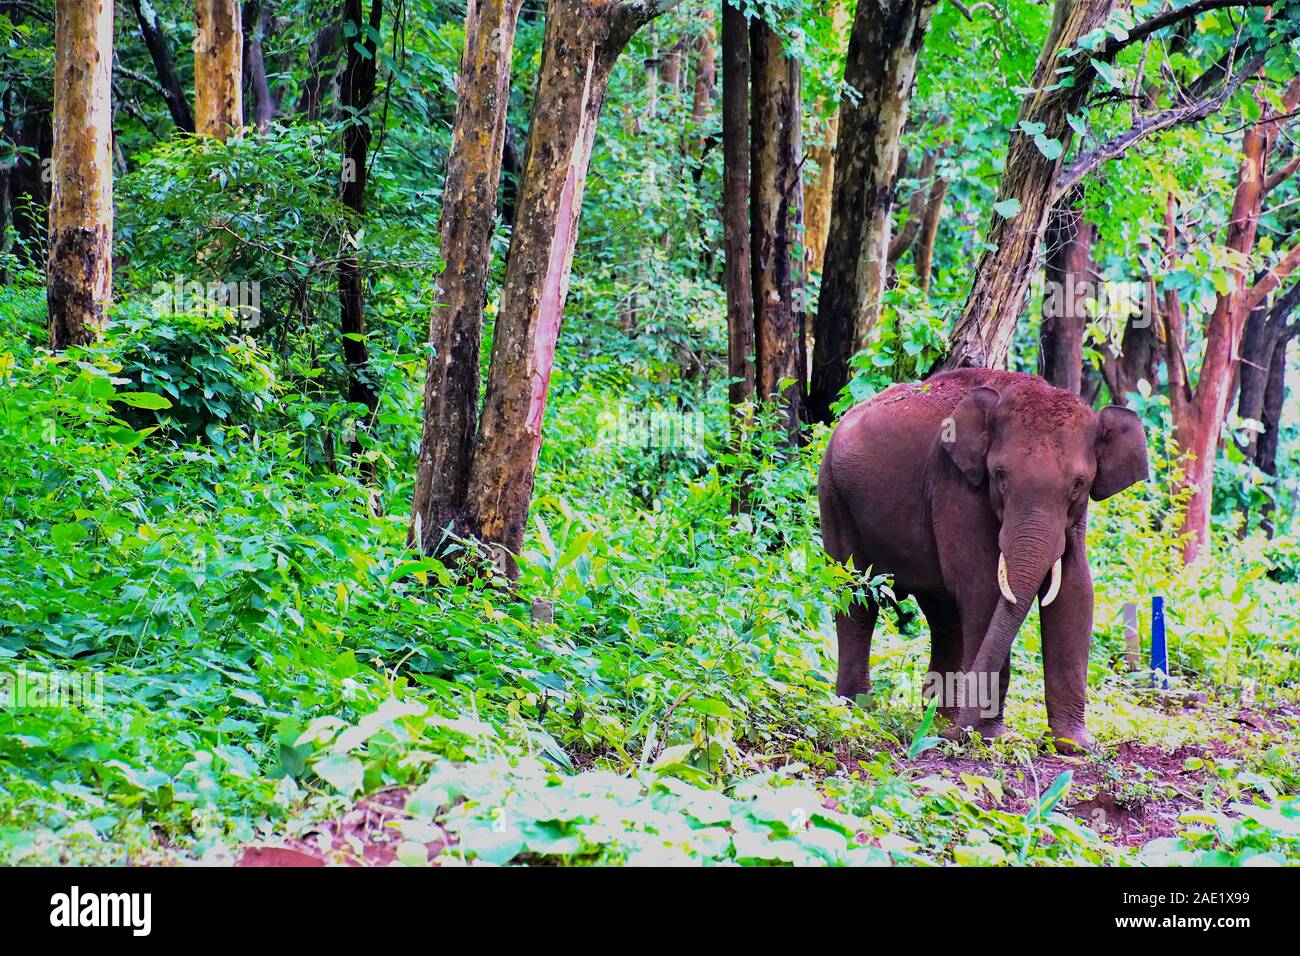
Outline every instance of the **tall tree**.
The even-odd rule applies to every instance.
[[[1204,357],[1194,389],[1179,369],[1186,368],[1178,335],[1169,335],[1170,397],[1175,439],[1187,457],[1184,464],[1185,482],[1191,491],[1182,529],[1187,535],[1183,556],[1188,564],[1204,556],[1208,544],[1215,458],[1233,381],[1237,373],[1242,336],[1248,317],[1300,264],[1300,242],[1296,243],[1252,285],[1244,268],[1237,266],[1227,291],[1220,294],[1206,327]],[[1243,133],[1237,184],[1229,217],[1226,247],[1241,261],[1248,261],[1254,252],[1258,223],[1264,199],[1268,156],[1285,120],[1300,104],[1300,78],[1288,86],[1279,111],[1265,111],[1261,121],[1249,125]],[[1167,256],[1173,251],[1176,218],[1171,204],[1166,225]],[[1178,313],[1176,301],[1170,312]]]
[[[701,12],[703,25],[696,42],[695,75],[692,102],[692,121],[691,128],[701,152],[705,136],[705,128],[711,112],[717,71],[716,52],[716,33],[713,7],[706,6]]]
[[[162,28],[156,10],[148,0],[131,0],[143,39],[153,62],[164,97],[174,124],[179,130],[192,133],[195,129],[195,121],[184,89],[177,74],[169,40]]]
[[[850,356],[864,343],[879,314],[886,278],[894,177],[898,166],[899,141],[910,103],[917,59],[933,8],[933,0],[884,0],[858,4],[849,39],[844,81],[861,95],[855,102],[841,102],[833,178],[831,205],[819,304],[815,320],[811,386],[808,397],[809,414],[817,421],[830,422],[831,408],[848,381]]]
[[[760,401],[780,399],[785,430],[791,444],[799,439],[805,384],[802,296],[802,257],[797,255],[802,224],[799,205],[801,149],[800,142],[801,111],[798,61],[784,53],[782,36],[760,16],[750,22],[751,85],[752,97],[750,168],[750,235],[752,266],[756,391]]]
[[[195,51],[195,128],[198,133],[224,140],[243,125],[243,40],[241,4],[236,0],[196,0]]]
[[[346,64],[340,80],[340,97],[346,116],[343,137],[341,196],[344,205],[355,213],[358,229],[363,222],[369,150],[372,134],[368,113],[374,96],[377,73],[377,42],[383,14],[383,0],[371,0],[368,19],[364,19],[362,0],[346,0],[344,33],[347,38]],[[344,356],[348,371],[348,401],[364,405],[372,416],[378,404],[374,383],[369,380],[369,364],[364,311],[364,283],[359,259],[354,252],[343,257],[338,270],[341,324]],[[354,452],[360,449],[354,440]]]
[[[722,91],[724,282],[727,307],[729,397],[731,408],[736,409],[755,397],[753,288],[751,269],[749,206],[750,196],[750,117],[749,113],[750,53],[749,28],[743,10],[730,0],[723,0],[721,34],[722,58]]]
[[[514,33],[523,0],[471,0],[467,11],[464,48],[457,85],[458,96],[443,195],[440,251],[446,267],[439,284],[441,291],[430,321],[430,341],[434,350],[426,369],[422,434],[409,538],[427,553],[439,552],[446,528],[458,525],[465,505],[479,390],[480,344],[506,130]]]
[[[58,350],[95,341],[106,322],[106,311],[111,301],[113,217],[112,196],[111,66],[113,59],[113,0],[59,0],[55,7],[55,49],[52,172],[47,283],[50,348]]]
[[[582,197],[597,125],[613,65],[636,30],[676,4],[672,0],[551,0],[547,11],[538,84],[532,112],[518,208],[495,331],[482,420],[474,442],[466,510],[466,526],[476,538],[496,546],[500,563],[509,574],[522,544],[540,450],[546,401],[576,242]]]

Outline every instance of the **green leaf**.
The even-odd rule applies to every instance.
[[[1117,73],[1112,65],[1104,61],[1094,58],[1090,58],[1089,62],[1107,84],[1116,89],[1123,89],[1123,84]]]
[[[317,776],[350,799],[362,789],[364,769],[360,759],[337,753],[328,755],[314,764],[313,769]]]
[[[70,523],[54,525],[49,528],[50,536],[56,546],[61,547],[84,541],[90,537],[89,532],[81,523]]]
[[[1021,208],[1021,203],[1019,199],[1015,197],[1011,197],[994,204],[994,211],[1003,218],[1009,220],[1015,217],[1019,212]]]
[[[115,400],[129,406],[149,410],[161,410],[171,408],[172,404],[170,400],[163,396],[148,392],[123,392],[116,395]]]
[[[914,736],[908,751],[908,759],[914,759],[925,751],[941,743],[943,738],[928,735],[931,726],[936,713],[939,700],[937,695],[930,703]]]
[[[1049,138],[1040,134],[1033,137],[1035,144],[1041,153],[1048,159],[1054,161],[1062,155],[1064,148],[1060,140]]]

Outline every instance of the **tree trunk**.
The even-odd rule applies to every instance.
[[[1267,475],[1276,476],[1278,472],[1277,463],[1281,423],[1286,394],[1286,372],[1288,348],[1295,333],[1295,329],[1289,329],[1278,338],[1271,355],[1261,413],[1261,418],[1264,428],[1256,445],[1256,465]],[[1269,491],[1270,499],[1262,509],[1261,526],[1271,539],[1275,531],[1273,516],[1276,510],[1276,496],[1281,492],[1276,484]]]
[[[464,48],[458,80],[458,97],[442,203],[440,251],[446,267],[439,283],[440,295],[430,320],[430,341],[434,349],[426,369],[422,434],[409,540],[428,554],[442,553],[445,530],[459,525],[466,500],[479,390],[480,345],[505,140],[514,34],[523,0],[472,0],[467,11]]]
[[[712,6],[707,6],[700,12],[706,23],[698,40],[692,107],[692,132],[697,142],[697,155],[703,153],[704,129],[711,111],[717,70],[716,53],[716,33]]]
[[[1101,26],[1109,17],[1118,0],[1057,0],[1053,24],[1031,84],[1034,89],[1020,106],[1018,128],[1012,133],[995,211],[971,293],[952,334],[945,367],[999,367],[1005,365],[1017,322],[1023,311],[1037,253],[1045,231],[1054,184],[1072,136],[1067,117],[1081,110],[1091,85],[1085,78],[1091,68],[1079,59],[1059,60],[1060,52],[1075,46],[1080,37]],[[1048,158],[1030,135],[1020,127],[1024,124],[1042,125],[1041,135],[1061,145],[1057,158]],[[1065,65],[1077,65],[1073,86],[1061,86],[1056,70]]]
[[[1040,340],[1041,353],[1039,373],[1055,387],[1082,394],[1082,338],[1088,315],[1086,302],[1091,285],[1091,249],[1095,233],[1095,227],[1086,221],[1075,204],[1076,197],[1058,203],[1051,211],[1046,233],[1047,255],[1045,271],[1046,284]]]
[[[934,178],[937,159],[933,151],[926,151],[917,174],[918,184],[909,197],[907,203],[908,219],[901,229],[895,230],[888,243],[887,265],[893,267],[902,256],[913,246],[920,234],[930,200],[929,188]],[[896,282],[892,267],[888,287],[892,289]],[[896,178],[902,178],[905,168],[901,161]]]
[[[376,36],[382,22],[383,0],[371,0],[368,23],[363,17],[362,0],[348,0],[345,4],[345,32],[348,36],[346,65],[340,81],[340,94],[347,118],[343,134],[341,197],[343,204],[355,213],[355,223],[359,230],[363,227],[368,158],[372,134],[367,114],[373,99],[377,77]],[[377,394],[370,378],[364,309],[364,278],[358,257],[349,253],[340,262],[338,273],[342,343],[348,374],[348,401],[365,406],[372,418],[377,406]],[[352,443],[354,455],[360,453],[361,447],[355,436]]]
[[[55,351],[95,341],[106,322],[106,310],[111,302],[113,217],[112,196],[111,66],[113,58],[113,0],[59,0],[55,9],[55,46],[52,173],[47,278],[50,347]]]
[[[1144,380],[1154,387],[1157,383],[1157,374],[1160,351],[1154,328],[1148,318],[1139,313],[1128,318],[1118,354],[1110,354],[1109,346],[1102,364],[1101,375],[1109,390],[1112,404],[1127,404],[1127,396],[1137,388],[1137,382]],[[1093,404],[1100,389],[1100,382],[1085,369],[1084,385],[1081,395],[1088,404]]]
[[[1239,371],[1238,415],[1242,418],[1254,419],[1263,426],[1259,433],[1252,432],[1250,439],[1241,450],[1264,474],[1277,475],[1276,460],[1285,387],[1286,355],[1290,340],[1296,333],[1298,327],[1290,322],[1290,317],[1300,303],[1300,283],[1295,283],[1286,293],[1277,297],[1271,308],[1257,307],[1249,316],[1243,333]],[[1272,536],[1272,499],[1261,514],[1261,525]],[[1248,514],[1248,505],[1243,504],[1243,514]],[[1244,523],[1241,530],[1243,536],[1248,525]],[[1276,495],[1276,487],[1270,493]]]
[[[933,7],[932,0],[882,0],[858,5],[849,41],[844,80],[862,95],[855,103],[841,102],[835,154],[830,215],[819,304],[814,327],[815,344],[808,412],[816,421],[831,422],[831,408],[848,381],[850,356],[864,345],[879,314],[886,278],[890,215],[900,139],[910,101],[917,59]]]
[[[343,15],[341,6],[339,14],[331,17],[314,38],[308,57],[307,74],[297,105],[297,111],[309,121],[319,120],[322,115],[322,105],[325,87],[334,73],[337,61],[335,50],[339,37],[341,20]]]
[[[275,104],[270,89],[265,66],[264,53],[264,40],[269,22],[269,12],[260,0],[244,2],[242,14],[245,43],[245,65],[255,100],[254,123],[259,132],[265,133],[275,115]]]
[[[243,39],[240,3],[236,0],[197,0],[194,47],[195,59],[195,123],[197,133],[224,140],[243,126]]]
[[[749,224],[750,160],[749,82],[750,76],[749,30],[745,14],[728,0],[724,0],[722,15],[722,88],[724,275],[727,305],[729,397],[732,408],[754,400],[756,383],[753,360],[754,344],[754,317]]]
[[[474,442],[466,507],[466,529],[475,537],[496,547],[498,560],[508,575],[517,572],[512,557],[522,546],[541,443],[546,401],[577,237],[581,204],[596,128],[613,65],[635,31],[672,5],[672,1],[551,0],[547,11],[538,84],[532,112],[519,207],[494,334],[492,356],[481,423]]]
[[[922,291],[928,293],[931,285],[933,268],[933,257],[936,244],[938,228],[941,219],[949,181],[937,175],[930,187],[928,199],[917,247],[914,257],[917,281]]]
[[[46,260],[48,241],[48,208],[50,201],[50,185],[48,173],[53,154],[52,102],[33,98],[30,102],[16,104],[9,119],[11,127],[7,132],[18,151],[9,170],[7,187],[13,239],[9,249],[18,255],[20,261],[32,268],[43,268]]]
[[[757,397],[763,402],[779,397],[783,404],[783,422],[791,445],[799,441],[804,385],[801,369],[800,277],[803,269],[797,260],[799,164],[798,148],[800,124],[798,63],[783,52],[781,36],[759,17],[750,22],[752,103],[750,221]]]
[[[1269,321],[1270,311],[1264,304],[1252,311],[1246,320],[1239,349],[1237,413],[1240,418],[1260,421],[1263,411],[1264,397],[1270,372],[1272,354],[1282,331]],[[1257,436],[1254,432],[1242,451],[1253,461]]]
[[[830,211],[834,177],[834,161],[839,125],[839,111],[837,106],[830,115],[817,123],[816,134],[819,140],[806,151],[813,174],[806,178],[805,189],[806,221],[806,256],[808,271],[819,274],[823,271],[827,240],[830,224]]]
[[[173,122],[177,128],[185,132],[193,133],[195,129],[194,117],[189,105],[188,98],[176,72],[170,44],[161,27],[157,14],[152,5],[145,0],[131,0],[143,39],[151,57]]]

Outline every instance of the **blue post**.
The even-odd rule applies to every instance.
[[[1153,596],[1152,601],[1151,659],[1150,664],[1153,673],[1153,686],[1158,679],[1163,690],[1168,688],[1168,661],[1164,609],[1164,600],[1162,596]],[[1159,672],[1160,678],[1156,677],[1154,672]]]

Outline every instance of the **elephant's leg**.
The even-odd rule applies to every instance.
[[[875,602],[855,603],[851,604],[847,612],[836,613],[836,624],[839,653],[836,694],[853,702],[859,694],[869,694],[871,687],[869,672],[869,661],[871,640],[879,609]]]
[[[924,614],[931,633],[932,645],[929,668],[922,685],[924,699],[927,705],[937,695],[939,699],[938,713],[951,719],[956,713],[956,703],[951,697],[951,689],[960,678],[963,655],[963,639],[960,615],[956,602],[948,598],[917,594],[917,600]]]
[[[961,737],[966,728],[972,729],[986,739],[1000,736],[1005,733],[1004,706],[1011,676],[1009,655],[993,679],[972,669],[990,624],[999,595],[994,574],[979,574],[959,596],[958,603],[961,621],[962,649],[961,671],[964,681],[962,688],[964,700],[958,701],[959,709],[953,718],[954,725],[944,736]]]
[[[1059,749],[1087,749],[1094,744],[1085,727],[1085,704],[1088,660],[1092,634],[1094,598],[1090,569],[1087,562],[1083,530],[1071,530],[1062,566],[1062,581],[1059,593],[1054,602],[1040,611],[1046,706],[1050,729]]]

